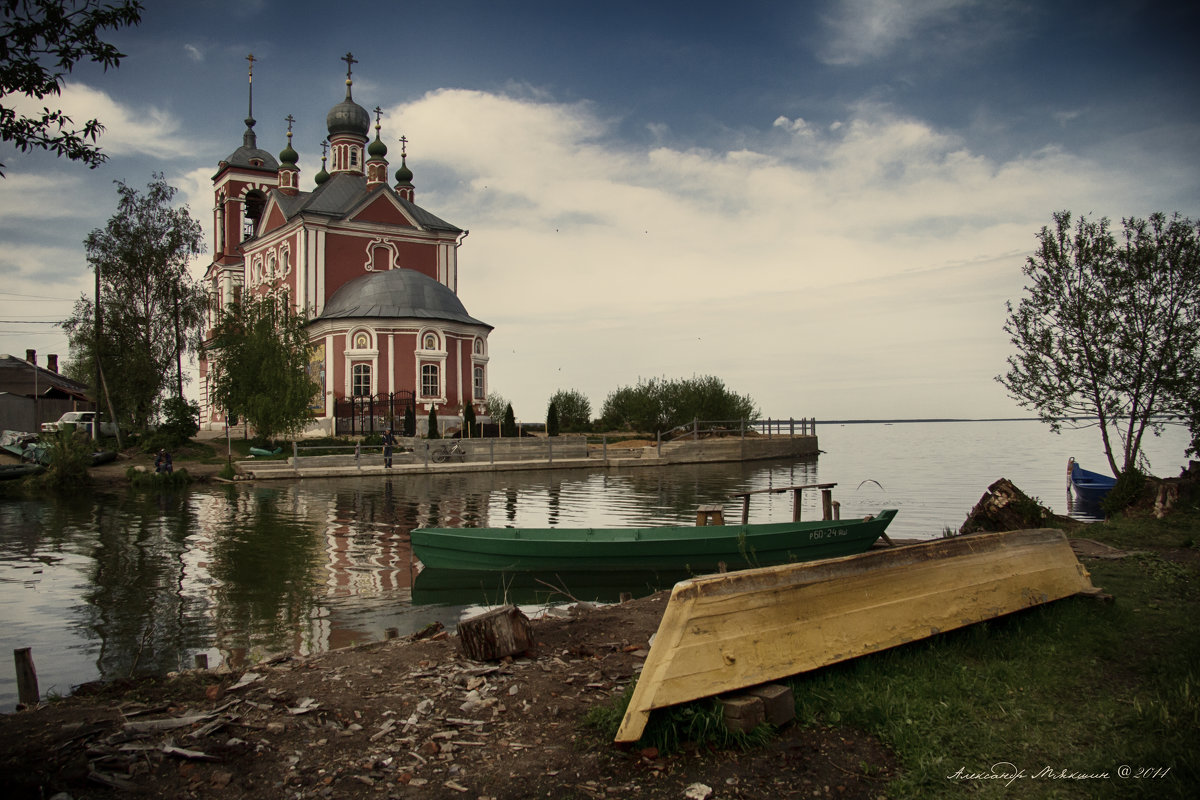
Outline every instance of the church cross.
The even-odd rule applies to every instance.
[[[288,135],[291,136],[293,124],[295,120],[293,116],[290,114],[284,119],[288,124]]]
[[[253,75],[253,63],[257,60],[252,53],[245,58],[249,63],[248,77],[249,89],[248,119],[252,119],[253,117],[252,107],[253,103],[252,87]]]
[[[402,149],[401,153],[403,159],[406,155],[406,145],[408,140],[406,136],[402,135],[399,140],[402,146]]]
[[[351,82],[352,76],[352,65],[355,63],[359,63],[358,60],[354,59],[351,52],[349,52],[340,59],[347,63],[347,83]]]

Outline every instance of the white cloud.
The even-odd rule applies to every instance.
[[[190,59],[195,62],[200,63],[205,60],[205,53],[199,46],[188,43],[184,45],[184,49]]]
[[[1052,148],[1001,163],[971,152],[960,138],[875,104],[853,107],[843,125],[821,131],[784,117],[758,146],[729,151],[634,148],[611,138],[616,126],[585,104],[562,104],[469,91],[441,90],[388,114],[384,128],[407,133],[419,204],[473,232],[460,251],[460,294],[471,313],[497,326],[492,338],[491,384],[528,420],[541,416],[547,396],[560,387],[587,392],[598,412],[607,391],[652,375],[717,374],[738,391],[751,393],[768,413],[779,415],[904,414],[923,416],[1012,413],[1013,409],[990,377],[1001,371],[1008,344],[1001,331],[1004,301],[1021,291],[1023,254],[1053,209],[1102,206],[1126,178]]]
[[[60,97],[48,97],[41,101],[21,95],[7,98],[18,112],[26,114],[39,114],[44,106],[58,107],[72,119],[74,128],[78,130],[89,120],[98,119],[105,127],[99,137],[98,144],[102,151],[110,155],[145,154],[165,158],[171,157],[190,146],[188,142],[179,135],[180,121],[166,111],[152,107],[133,108],[117,102],[106,93],[78,83],[67,83]]]

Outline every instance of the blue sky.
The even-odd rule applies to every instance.
[[[354,98],[366,108],[380,107],[393,170],[405,134],[419,205],[472,232],[460,251],[460,295],[471,314],[492,324],[490,388],[510,399],[519,418],[541,420],[549,394],[560,388],[583,390],[597,414],[608,391],[644,378],[715,374],[771,415],[834,418],[1013,416],[1022,413],[992,378],[1005,369],[1004,302],[1021,297],[1023,262],[1055,209],[1121,218],[1160,210],[1200,217],[1200,59],[1194,45],[1200,8],[1175,2],[975,2],[963,0],[692,3],[458,2],[415,4],[198,0],[186,4],[149,0],[141,26],[111,36],[129,56],[115,72],[81,66],[70,77],[61,103],[79,120],[100,116],[110,161],[96,171],[38,154],[3,153],[7,175],[0,192],[0,352],[66,353],[65,335],[36,321],[60,319],[92,284],[81,242],[115,210],[114,179],[141,186],[160,170],[208,230],[215,164],[240,144],[246,107],[246,54],[255,53],[254,114],[260,147],[279,152],[291,113],[305,190],[319,168],[325,113],[344,96],[344,53],[355,53]]]

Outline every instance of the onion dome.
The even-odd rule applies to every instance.
[[[314,182],[319,186],[327,181],[330,177],[329,173],[325,170],[327,157],[323,152],[322,159],[321,158],[322,164],[320,171],[314,175]],[[323,150],[327,145],[323,142]]]
[[[281,165],[288,167],[296,167],[298,160],[298,154],[292,146],[292,132],[290,129],[287,133],[288,141],[285,149],[280,152],[279,159]]]
[[[410,184],[413,177],[413,172],[406,166],[406,156],[402,155],[402,162],[395,174],[397,184]]]
[[[327,126],[330,139],[338,134],[352,134],[366,138],[369,130],[370,124],[369,114],[367,110],[353,101],[351,94],[351,82],[348,78],[347,83],[346,98],[340,103],[334,106],[327,114]]]
[[[368,146],[367,150],[369,157],[381,159],[387,156],[387,147],[381,140],[377,124],[376,129],[376,137]]]

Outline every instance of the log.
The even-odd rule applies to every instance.
[[[30,648],[20,648],[14,650],[14,658],[18,691],[18,699],[21,704],[31,707],[37,706],[40,701],[40,694],[36,672]]]
[[[529,620],[515,605],[508,605],[462,621],[458,625],[459,638],[464,656],[479,661],[499,660],[507,656],[521,654],[533,648],[534,640]]]

